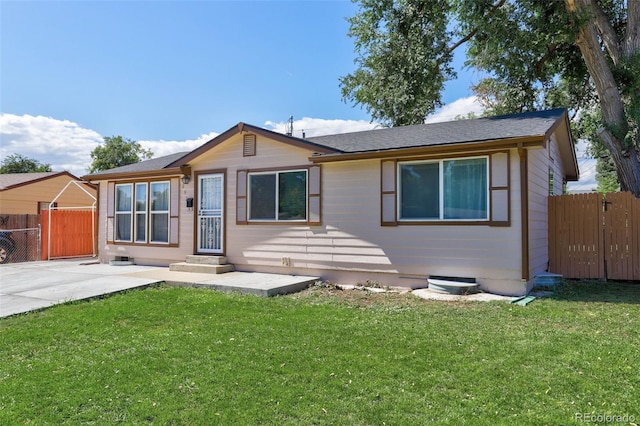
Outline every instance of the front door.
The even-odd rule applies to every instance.
[[[198,228],[197,234],[198,253],[222,254],[224,250],[224,174],[207,174],[198,176],[198,202],[197,218]]]

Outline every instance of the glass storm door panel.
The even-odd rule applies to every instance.
[[[203,253],[221,254],[224,250],[223,244],[224,240],[224,174],[209,174],[198,176],[198,227],[197,236],[198,252]]]

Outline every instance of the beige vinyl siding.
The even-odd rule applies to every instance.
[[[321,193],[322,213],[320,225],[288,223],[268,224],[237,223],[236,218],[236,190],[238,171],[309,167],[311,151],[257,136],[255,156],[243,157],[243,134],[237,134],[189,163],[194,174],[225,170],[225,255],[237,270],[316,275],[328,281],[350,283],[377,281],[384,285],[411,287],[425,287],[427,275],[463,276],[476,278],[484,290],[507,294],[523,294],[525,290],[521,277],[520,179],[518,150],[511,150],[508,155],[510,179],[510,226],[470,225],[411,225],[381,226],[381,161],[376,159],[321,164]],[[133,257],[137,263],[164,264],[182,260],[196,251],[194,236],[197,201],[192,209],[185,208],[186,198],[194,196],[195,180],[179,189],[180,217],[179,246],[168,248],[128,245],[110,245],[105,242],[106,228],[100,232],[101,259],[109,260],[122,255]],[[101,196],[106,200],[106,185],[101,185]],[[101,209],[101,224],[106,223],[106,213]]]
[[[328,280],[355,282],[367,280],[375,280],[387,285],[424,286],[427,275],[467,276],[476,278],[486,289],[513,294],[521,292],[519,206],[520,198],[518,194],[511,194],[511,227],[471,226],[381,226],[381,206],[380,202],[381,166],[380,160],[379,159],[322,164],[322,224],[318,226],[296,225],[271,225],[235,224],[235,203],[227,203],[227,258],[240,270],[256,270],[319,275]],[[206,167],[214,169],[220,164],[228,164],[227,200],[235,200],[235,168],[240,166],[247,169],[303,165],[309,153],[274,142],[258,140],[258,156],[243,160],[252,160],[250,165],[238,158],[242,151],[228,145],[211,153],[211,158],[217,160]],[[509,155],[512,189],[519,188],[519,168],[516,150]],[[283,259],[291,266],[283,269]]]
[[[258,135],[256,141],[256,156],[243,157],[243,136],[239,134],[232,137],[189,163],[194,171],[214,170],[227,169],[227,174],[234,174],[237,169],[249,169],[280,168],[293,165],[297,166],[309,164],[308,158],[313,153],[307,150],[267,139]]]
[[[554,195],[562,195],[564,192],[564,185],[563,176],[565,176],[565,171],[562,165],[561,155],[558,143],[554,135],[551,140],[549,147],[550,157],[549,155],[550,166],[553,170],[554,174]]]
[[[236,135],[190,163],[194,173],[203,173],[214,170],[226,170],[225,195],[225,256],[240,270],[244,264],[246,268],[251,265],[281,266],[281,258],[293,253],[304,251],[307,225],[284,224],[262,225],[236,223],[236,191],[238,170],[258,170],[288,167],[297,167],[309,165],[308,157],[313,153],[306,150],[266,139],[257,135],[256,146],[257,156],[243,157],[243,135]],[[193,234],[195,214],[193,211],[181,217],[182,226],[186,223]],[[284,244],[280,241],[274,242],[270,240],[288,232],[294,234],[293,241]]]
[[[38,202],[51,202],[65,187],[69,182],[74,181],[67,175],[62,175],[51,178],[19,186],[6,190],[0,191],[0,214],[38,214]],[[86,207],[90,209],[94,201],[88,194],[74,184],[71,184],[60,196],[57,200],[58,207]],[[96,191],[87,185],[83,187],[95,196]]]
[[[549,185],[549,169],[553,169],[554,181],[554,194],[558,195],[562,194],[562,178],[564,174],[561,166],[560,155],[555,137],[551,137],[545,149],[531,150],[529,154],[528,175],[529,197],[529,279],[534,280],[536,275],[546,271],[548,267],[548,207]]]
[[[163,177],[159,180],[170,181],[170,209],[169,213],[170,231],[169,235],[170,245],[114,244],[112,240],[114,222],[112,218],[114,214],[113,193],[115,186],[114,182],[101,182],[99,186],[99,198],[103,201],[99,210],[98,231],[99,257],[100,261],[106,263],[118,257],[128,257],[138,264],[166,266],[174,262],[184,261],[186,256],[193,253],[193,222],[180,221],[180,217],[186,217],[193,214],[193,209],[186,208],[186,199],[193,196],[193,180],[185,186],[178,177]],[[122,182],[130,182],[129,179]],[[149,179],[153,180],[152,175]]]
[[[109,203],[107,194],[112,185],[106,182],[101,182],[98,186],[98,198],[101,202],[98,211],[98,227],[97,231],[98,235],[98,257],[102,263],[107,263],[110,259],[107,252],[109,247],[108,244],[109,235],[113,235],[113,204]]]
[[[179,181],[178,199],[179,217],[179,250],[176,251],[177,260],[181,262],[185,261],[187,255],[192,255],[195,251],[195,240],[196,238],[193,218],[197,208],[195,201],[195,179],[192,178],[190,182],[186,185]],[[187,198],[194,198],[193,207],[186,207]]]

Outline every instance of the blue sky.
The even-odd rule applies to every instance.
[[[357,5],[349,1],[0,1],[0,143],[0,156],[19,153],[52,165],[55,170],[65,169],[82,176],[91,160],[89,154],[104,136],[121,135],[138,141],[158,156],[182,150],[190,150],[240,121],[281,131],[289,116],[293,115],[295,132],[307,131],[307,136],[371,128],[370,118],[365,110],[342,101],[338,78],[355,70],[353,40],[349,38],[347,18],[357,13]],[[475,73],[462,69],[463,54],[461,50],[456,62],[460,79],[448,84],[442,99],[448,106],[430,120],[450,119],[459,114],[481,110],[473,101],[470,85],[479,78]]]
[[[2,2],[2,112],[37,114],[73,120],[102,134],[122,134],[135,139],[177,139],[214,130],[220,132],[241,120],[262,125],[266,120],[286,120],[290,115],[349,119],[368,119],[366,112],[342,103],[337,79],[353,70],[353,45],[346,35],[348,24],[344,18],[355,13],[355,6],[348,1],[318,2],[237,1],[231,2],[149,2],[20,2]]]

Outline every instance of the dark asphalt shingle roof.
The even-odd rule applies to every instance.
[[[161,170],[179,159],[190,152],[180,152],[165,156],[147,160],[99,172],[86,176],[90,178],[101,176],[99,175],[126,173],[140,172]]]
[[[506,139],[531,136],[544,135],[550,128],[564,113],[566,109],[553,109],[543,111],[475,119],[462,120],[378,129],[365,131],[306,138],[311,142],[349,153],[432,146]]]
[[[349,133],[312,137],[304,139],[292,138],[304,143],[319,145],[341,153],[361,153],[387,150],[467,143],[545,135],[549,130],[565,113],[565,108],[492,117],[386,128]],[[148,172],[166,169],[192,152],[181,152],[120,167],[95,173],[85,177],[89,179],[112,174]]]

